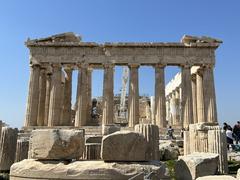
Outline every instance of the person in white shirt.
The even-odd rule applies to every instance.
[[[231,129],[231,128],[228,127],[226,131],[227,143],[227,148],[229,151],[229,146],[230,144],[233,148],[233,142],[234,138],[233,137],[233,133]]]

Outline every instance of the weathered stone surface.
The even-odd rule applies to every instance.
[[[84,140],[85,142],[84,135],[84,131],[82,130],[73,130],[53,129],[41,129],[37,130],[33,130],[30,139],[30,146],[31,151],[30,154],[30,158],[37,159],[78,159],[82,154],[84,150]]]
[[[179,147],[175,144],[170,141],[165,141],[167,142],[160,143],[159,148],[160,156],[160,160],[165,160],[163,161],[170,160],[178,159],[178,157],[180,154]]]
[[[146,161],[146,156],[145,158],[147,147],[147,142],[142,134],[134,132],[128,131],[120,131],[103,137],[102,144],[101,152],[101,156],[104,161]]]
[[[194,153],[186,156],[180,156],[179,159],[176,164],[175,169],[177,179],[182,180],[182,179],[186,180],[190,180],[195,179],[202,176],[213,175],[217,172],[219,158],[218,154],[208,153]]]
[[[86,143],[85,145],[85,149],[83,157],[83,159],[92,160],[96,160],[101,159],[101,143]]]
[[[157,125],[149,124],[138,124],[136,125],[135,126],[135,132],[137,132],[143,134],[143,135],[147,141],[148,144],[146,154],[146,159],[149,160],[159,160],[159,127]]]
[[[2,130],[1,134],[0,149],[0,170],[2,171],[6,171],[10,170],[10,166],[14,163],[15,154],[16,150],[17,136],[18,131],[19,130],[8,127],[3,127]]]
[[[218,170],[220,174],[228,174],[228,167],[227,154],[227,150],[226,133],[225,131],[220,129],[220,126],[219,129],[213,130],[209,130],[208,133],[208,152],[213,153],[219,154],[219,161]]]
[[[238,169],[236,178],[239,180],[240,180],[240,169]]]
[[[62,162],[48,161],[43,161],[43,162],[31,159],[28,159],[14,164],[11,168],[10,174],[11,180],[16,180],[29,179],[33,180],[38,179],[52,179],[50,178],[59,179],[68,179],[66,180],[75,179],[89,179],[96,180],[103,179],[126,180],[139,174],[140,174],[136,179],[143,179],[144,171],[147,173],[153,171],[151,178],[152,180],[165,179],[171,179],[166,175],[166,169],[165,165],[158,161],[150,162],[130,163],[107,163],[103,161],[77,161],[72,163],[66,164]]]
[[[102,125],[102,135],[106,135],[111,134],[117,131],[120,131],[120,126],[119,125],[111,124],[105,124],[107,125]]]
[[[85,135],[85,143],[101,143],[102,141],[102,136],[88,136],[86,137]]]
[[[206,176],[197,178],[196,180],[235,180],[237,179],[232,176],[228,175],[215,175],[213,176]]]
[[[25,138],[22,138],[17,140],[16,153],[15,158],[15,162],[18,162],[24,159],[27,159],[28,157],[29,143],[29,139]]]
[[[0,169],[1,171],[5,171],[10,170],[10,166],[14,163],[16,149],[17,135],[18,131],[19,130],[8,127],[3,127],[2,130],[1,134],[0,149]]]

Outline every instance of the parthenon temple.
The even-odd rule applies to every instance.
[[[133,179],[163,179],[192,180],[204,176],[228,173],[226,134],[218,124],[214,79],[215,51],[222,42],[219,40],[208,37],[183,36],[181,42],[167,43],[160,42],[150,43],[105,43],[101,44],[82,41],[81,37],[69,32],[40,39],[27,40],[26,45],[30,51],[30,78],[25,121],[24,126],[20,131],[7,127],[1,128],[0,157],[6,161],[0,161],[0,171],[10,171],[10,176],[12,180],[33,179]],[[144,96],[139,94],[139,70],[140,66],[149,66],[155,70],[155,87],[154,96]],[[92,98],[92,72],[96,69],[103,69],[103,95],[97,98]],[[124,70],[122,81],[123,90],[120,96],[114,93],[114,73],[117,66],[122,66]],[[181,70],[169,83],[165,84],[166,66],[176,66]],[[76,101],[72,101],[74,84],[76,85]],[[174,160],[174,167],[169,167],[168,160]],[[75,84],[74,81],[74,70],[78,73]],[[129,90],[126,95],[127,81]],[[174,171],[175,175],[169,172]]]
[[[190,124],[198,122],[205,122],[217,124],[217,117],[213,70],[215,62],[215,50],[222,41],[206,37],[199,38],[191,36],[184,36],[179,43],[108,43],[100,44],[89,42],[83,42],[80,37],[72,33],[65,33],[46,38],[33,40],[27,40],[26,45],[30,51],[30,65],[31,71],[28,96],[26,117],[24,127],[29,127],[46,126],[50,127],[59,126],[70,126],[81,127],[89,125],[90,117],[90,111],[92,104],[91,89],[91,73],[93,69],[98,68],[104,69],[103,95],[102,102],[102,125],[113,124],[114,108],[113,93],[114,75],[114,66],[128,66],[129,70],[128,120],[128,126],[131,127],[139,123],[139,89],[138,70],[140,66],[152,66],[155,70],[155,105],[152,123],[158,125],[160,129],[166,127],[168,119],[169,124],[187,128]],[[78,70],[77,101],[75,107],[75,117],[72,118],[71,100],[72,94],[72,74],[73,70]],[[165,73],[164,71],[166,66],[177,66],[181,68],[181,73],[177,74],[174,81],[170,82],[166,87],[165,92]]]

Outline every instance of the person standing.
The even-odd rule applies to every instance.
[[[234,135],[236,142],[237,145],[240,139],[240,121],[237,121],[237,124],[234,125],[233,130]]]
[[[227,149],[229,150],[230,145],[232,148],[233,149],[234,149],[233,145],[233,141],[234,137],[233,139],[233,133],[231,127],[227,127],[226,131],[227,143]]]
[[[173,133],[174,131],[170,125],[167,131],[167,134],[170,139],[174,139]]]

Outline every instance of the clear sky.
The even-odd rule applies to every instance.
[[[24,120],[28,90],[29,72],[29,68],[28,49],[23,45],[27,38],[36,38],[45,37],[54,34],[71,31],[81,35],[84,41],[107,42],[131,41],[136,42],[179,42],[183,34],[198,35],[205,35],[221,39],[224,43],[220,46],[216,52],[216,57],[215,80],[219,122],[227,121],[233,125],[235,121],[240,120],[240,51],[240,1],[236,0],[229,1],[209,0],[194,1],[192,0],[138,0],[87,0],[83,1],[79,0],[41,0],[37,1],[21,0],[8,0],[0,2],[0,60],[1,64],[0,77],[0,118],[9,124],[14,127],[22,127]],[[140,68],[140,94],[153,95],[154,79],[154,72],[152,68]],[[99,96],[102,94],[102,71],[94,71],[93,76],[93,96]],[[121,86],[121,69],[116,67],[115,80],[115,93],[118,93]],[[167,81],[179,70],[175,68],[166,68],[166,79]],[[76,79],[76,72],[73,77]]]

